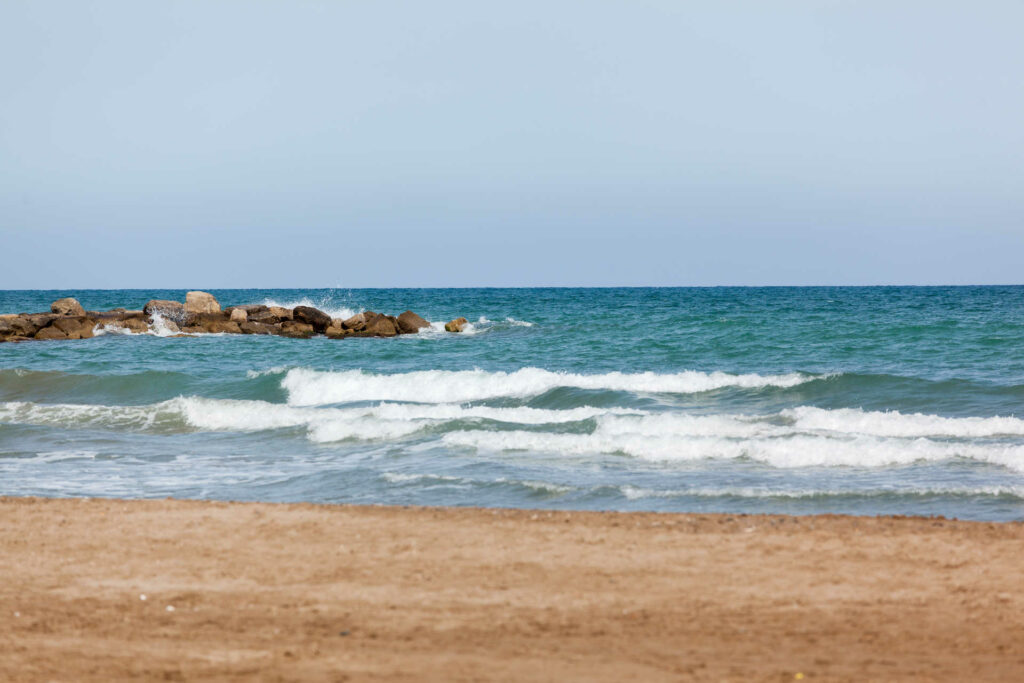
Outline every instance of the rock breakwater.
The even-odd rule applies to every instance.
[[[319,334],[333,340],[351,337],[388,337],[416,333],[432,325],[418,314],[408,310],[396,316],[366,310],[346,319],[334,318],[319,309],[309,306],[289,308],[257,304],[232,306],[223,309],[215,297],[207,292],[193,291],[187,293],[185,302],[166,300],[150,300],[140,311],[118,308],[107,311],[87,311],[74,298],[62,298],[52,303],[50,312],[0,315],[0,342],[16,342],[38,340],[88,339],[102,332],[158,333],[164,336],[188,336],[200,334],[249,334],[272,335],[294,338],[309,338]],[[449,323],[444,327],[450,332],[461,332],[462,326]]]

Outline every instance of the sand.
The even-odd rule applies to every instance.
[[[639,514],[220,503],[214,502],[0,498],[0,681],[215,680],[405,681],[644,680],[1024,680],[1024,524],[974,523],[936,519]]]

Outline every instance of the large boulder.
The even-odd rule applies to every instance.
[[[292,309],[279,306],[268,306],[269,313],[283,321],[284,320],[291,320],[293,316]]]
[[[58,318],[49,326],[55,328],[61,331],[67,339],[88,339],[94,337],[93,330],[96,324],[93,319],[83,316],[70,316]]]
[[[293,309],[293,319],[298,322],[307,324],[312,326],[316,333],[324,333],[331,324],[332,320],[330,316],[316,308],[305,306],[298,306]]]
[[[218,313],[222,311],[219,303],[214,296],[206,292],[200,291],[189,291],[186,295],[185,310],[186,314],[193,313]]]
[[[467,319],[463,317],[459,317],[445,324],[445,330],[449,332],[457,333],[462,331],[468,323]]]
[[[416,333],[421,329],[430,327],[430,323],[420,316],[410,310],[407,310],[397,317],[399,333],[404,334]]]
[[[349,330],[356,331],[360,331],[365,328],[367,320],[366,312],[361,312],[343,321],[342,322],[342,327]]]
[[[168,300],[151,300],[144,305],[143,312],[148,316],[158,314],[166,319],[180,324],[184,322],[185,318],[185,306],[180,302]]]
[[[133,333],[139,334],[148,332],[150,328],[147,320],[142,318],[130,317],[122,320],[122,325]],[[173,321],[170,322],[174,325]]]
[[[230,321],[241,324],[248,321],[248,313],[244,309],[240,308],[235,308],[230,311]]]
[[[50,309],[53,314],[64,315],[81,316],[86,313],[80,303],[74,298],[68,297],[54,301],[51,305]]]
[[[352,333],[356,336],[367,337],[391,337],[398,334],[398,329],[397,322],[393,317],[377,314],[373,318],[368,321],[362,330]]]

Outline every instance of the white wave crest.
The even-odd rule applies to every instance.
[[[755,374],[735,375],[719,372],[708,373],[693,371],[670,374],[648,372],[632,374],[616,372],[593,375],[554,372],[536,368],[525,368],[513,372],[461,371],[429,370],[390,375],[369,374],[359,370],[327,372],[298,368],[289,371],[281,384],[288,394],[288,402],[293,405],[308,406],[359,401],[405,401],[427,403],[457,403],[501,397],[523,398],[542,394],[554,388],[567,387],[594,390],[611,390],[644,393],[695,393],[728,387],[757,388],[770,386],[791,387],[817,378],[798,373],[764,376]]]
[[[357,309],[335,303],[329,298],[317,301],[313,300],[307,296],[300,299],[292,300],[282,302],[266,297],[261,304],[268,306],[277,306],[290,309],[300,306],[307,306],[319,309],[333,318],[347,319],[366,309],[363,308]]]
[[[883,412],[854,409],[839,409],[829,410],[806,406],[781,411],[781,415],[792,420],[795,427],[801,430],[821,430],[844,433],[896,437],[944,436],[949,437],[992,437],[1008,435],[1024,435],[1024,420],[1013,417],[969,417],[953,418],[922,414],[904,414],[895,411]]]
[[[559,434],[519,431],[496,432],[475,430],[444,434],[443,441],[450,446],[470,447],[483,451],[523,451],[575,456],[598,454],[622,454],[652,461],[688,461],[706,459],[730,459],[747,458],[781,468],[846,466],[859,467],[877,467],[964,458],[1024,471],[1024,445],[950,443],[921,438],[912,440],[862,436],[846,440],[812,436],[739,440],[717,437],[694,437],[686,439],[634,434],[603,434],[600,429],[592,434]]]

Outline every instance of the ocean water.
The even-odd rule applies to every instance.
[[[221,303],[313,304],[341,317],[366,309],[396,314],[409,308],[438,324],[462,314],[473,322],[466,334],[452,335],[435,329],[393,339],[297,340],[259,336],[212,335],[194,338],[109,334],[83,341],[0,344],[0,495],[148,497],[621,510],[941,515],[980,520],[1024,520],[1024,287],[833,288],[212,290]],[[46,310],[56,297],[76,296],[87,309],[139,308],[150,298],[184,299],[184,290],[1,291],[0,313]]]

